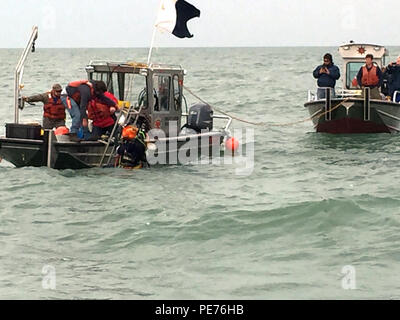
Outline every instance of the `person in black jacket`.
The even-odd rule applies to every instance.
[[[390,63],[387,68],[387,72],[391,77],[389,84],[389,94],[391,97],[393,101],[394,99],[394,94],[396,91],[400,91],[400,56],[396,59],[396,63]],[[400,93],[398,93],[396,97],[396,102],[400,102]]]
[[[382,71],[382,83],[380,89],[382,94],[386,97],[387,97],[390,95],[389,92],[389,85],[391,81],[391,75],[387,72],[387,68],[385,67],[383,67],[381,71]]]
[[[332,96],[336,95],[334,89],[337,81],[340,77],[340,71],[338,67],[333,63],[332,55],[328,53],[323,56],[324,63],[316,68],[313,73],[314,78],[318,79],[317,84],[318,85],[317,96],[318,99],[325,99],[325,88],[332,88]]]

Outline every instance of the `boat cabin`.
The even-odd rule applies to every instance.
[[[386,65],[386,58],[388,55],[388,50],[384,46],[371,44],[357,44],[351,41],[349,44],[346,44],[339,47],[339,53],[343,60],[342,74],[343,88],[345,90],[358,90],[358,88],[352,84],[353,79],[357,76],[359,70],[365,63],[365,58],[367,54],[372,54],[374,58],[374,63],[381,68]]]
[[[181,127],[182,107],[183,96],[182,93],[183,81],[185,73],[181,66],[153,64],[149,65],[143,63],[131,62],[123,63],[99,61],[91,61],[86,67],[87,76],[89,80],[101,80],[105,82],[109,92],[113,93],[120,101],[120,106],[128,107],[132,106],[137,110],[141,108],[141,114],[145,114],[151,121],[151,127],[158,129],[162,129],[168,137],[169,135],[169,122],[176,122],[178,131]]]

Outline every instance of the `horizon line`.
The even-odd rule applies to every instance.
[[[187,49],[202,48],[206,49],[219,48],[315,48],[334,47],[338,47],[341,45],[323,45],[319,46],[315,45],[273,45],[269,46],[186,46],[179,46],[171,47],[167,46],[155,47],[157,49]],[[132,47],[122,46],[104,47],[98,46],[100,47],[36,47],[37,51],[39,49],[149,49],[149,47]],[[23,49],[26,47],[0,47],[0,49]],[[383,45],[386,47],[400,47],[400,45]]]

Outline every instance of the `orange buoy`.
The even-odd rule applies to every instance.
[[[232,153],[236,151],[239,147],[239,142],[236,138],[232,137],[231,137],[226,140],[225,145],[226,149],[232,151]]]
[[[65,135],[69,133],[69,129],[65,126],[61,126],[57,128],[56,128],[54,132],[56,136],[57,135]]]

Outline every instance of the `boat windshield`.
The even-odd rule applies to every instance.
[[[155,101],[154,110],[157,111],[169,111],[170,92],[171,84],[171,77],[168,75],[159,74],[155,74],[153,79],[155,94]]]
[[[146,77],[138,74],[126,73],[125,72],[124,100],[128,101],[132,104],[138,103],[140,106],[143,102],[143,99],[147,100],[146,85]],[[143,104],[143,108],[147,108],[147,104]]]
[[[124,101],[128,101],[133,105],[137,103],[139,98],[142,97],[143,99],[143,91],[145,91],[146,85],[146,78],[139,74],[128,73],[118,72],[95,72],[91,74],[91,78],[95,80],[101,80],[105,82],[109,91],[115,95],[119,100]]]
[[[349,62],[348,64],[347,62],[346,73],[347,71],[346,78],[346,89],[356,89],[357,87],[352,84],[353,79],[356,77],[360,69],[365,63],[363,62]]]

